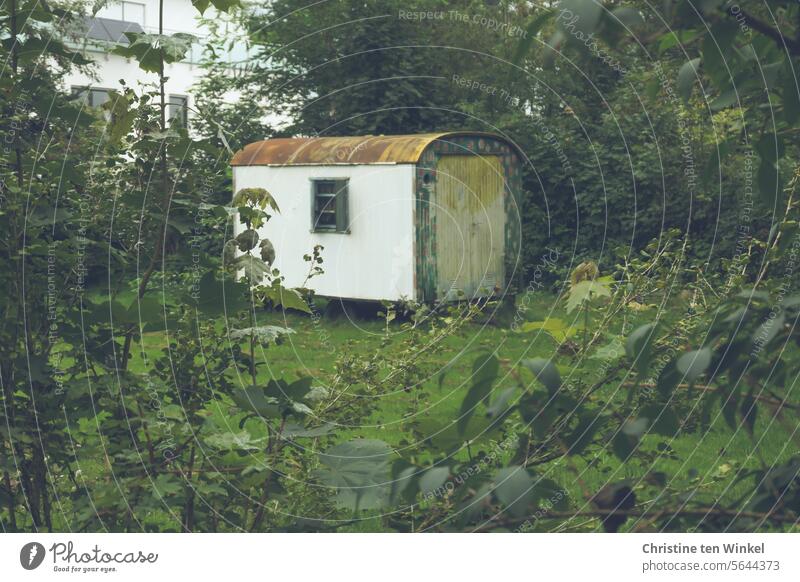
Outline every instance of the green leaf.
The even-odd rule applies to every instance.
[[[197,309],[207,315],[218,315],[226,313],[230,316],[248,307],[249,303],[245,299],[245,293],[249,292],[246,285],[228,280],[224,282],[217,281],[213,273],[208,272],[200,280],[197,293],[193,293],[191,297],[196,303]]]
[[[753,345],[758,348],[762,348],[768,344],[783,329],[785,321],[785,314],[781,312],[775,316],[769,318],[760,325],[755,331],[753,335]]]
[[[268,398],[260,387],[251,386],[244,388],[234,388],[231,393],[231,397],[238,407],[244,410],[253,412],[265,418],[276,418],[280,417],[280,411],[277,400],[273,398]]]
[[[551,360],[540,358],[522,360],[521,364],[532,372],[536,377],[547,389],[551,395],[558,391],[561,385],[561,379],[558,370]]]
[[[487,409],[487,415],[491,418],[493,418],[504,415],[513,409],[513,405],[509,405],[509,403],[516,395],[519,390],[516,386],[514,386],[504,390],[493,399],[491,404]]]
[[[597,349],[590,357],[591,359],[608,360],[613,360],[619,358],[624,352],[624,345],[621,339],[615,336],[605,345]]]
[[[183,484],[181,480],[173,475],[162,474],[157,477],[153,483],[153,490],[154,496],[160,499],[167,496],[176,495],[183,491]]]
[[[597,279],[581,281],[570,288],[566,308],[569,314],[585,302],[597,297],[611,297],[611,280],[605,277]]]
[[[751,436],[754,434],[755,425],[757,417],[757,403],[752,391],[752,390],[742,399],[741,412],[745,428]]]
[[[223,450],[244,451],[254,451],[261,450],[263,446],[262,442],[266,439],[254,439],[252,435],[246,431],[234,432],[229,430],[223,432],[217,433],[207,436],[204,440],[207,444],[215,448]]]
[[[473,364],[471,379],[474,384],[479,382],[490,381],[490,382],[495,380],[499,372],[499,361],[493,353],[487,353],[478,356],[474,361]]]
[[[281,306],[285,309],[292,309],[311,314],[311,310],[303,297],[297,290],[274,285],[264,289],[269,299],[277,306]]]
[[[574,399],[562,392],[551,396],[536,392],[529,396],[522,398],[519,403],[520,414],[525,422],[532,426],[535,436],[541,439],[545,438],[548,431],[558,417],[572,414],[576,411],[577,403]]]
[[[313,378],[310,376],[306,376],[292,382],[287,388],[287,392],[290,397],[295,400],[299,400],[305,398],[311,391],[313,382]]]
[[[649,418],[638,418],[626,420],[615,436],[612,442],[612,448],[615,455],[623,461],[627,461],[636,449],[643,435],[650,425]]]
[[[696,30],[679,30],[667,33],[661,36],[659,42],[658,52],[662,54],[667,50],[676,46],[689,44],[700,35],[700,31]]]
[[[649,431],[667,437],[673,437],[678,433],[679,427],[679,420],[674,410],[670,407],[657,404],[652,404],[643,408],[639,413],[640,417],[648,420],[649,424]]]
[[[665,397],[669,397],[680,382],[681,374],[679,374],[674,360],[672,360],[661,370],[657,382],[657,389],[660,394]]]
[[[240,208],[244,207],[264,209],[268,207],[276,212],[281,212],[276,201],[270,192],[263,188],[244,188],[237,191],[233,199],[233,205]]]
[[[491,391],[493,383],[496,378],[499,371],[499,362],[494,354],[488,353],[477,357],[473,363],[472,374],[472,385],[462,402],[459,418],[457,422],[457,428],[460,434],[464,434],[466,427],[470,420],[479,402],[483,401],[487,401]]]
[[[629,29],[633,29],[646,23],[640,10],[631,7],[623,6],[613,10],[612,13],[614,19]]]
[[[538,33],[556,13],[548,9],[544,9],[541,13],[537,14],[534,18],[528,25],[525,30],[525,34],[519,43],[513,59],[513,63],[518,64],[529,51],[532,43]]]
[[[626,353],[629,359],[633,361],[640,374],[643,374],[648,368],[652,358],[652,344],[654,343],[656,323],[650,323],[639,327],[631,333],[626,342]]]
[[[445,483],[450,474],[449,467],[433,467],[425,472],[419,479],[419,490],[424,495],[434,492]]]
[[[526,332],[542,330],[548,333],[559,344],[572,337],[577,333],[579,328],[576,326],[568,325],[562,319],[556,318],[548,318],[543,321],[527,322],[520,326],[520,332]]]
[[[709,106],[712,111],[719,111],[734,105],[738,103],[738,95],[735,89],[731,88],[723,92],[712,101]]]
[[[377,509],[388,503],[390,492],[388,469],[393,450],[388,444],[379,440],[355,439],[335,446],[318,455],[322,467],[314,473],[322,483],[337,490],[337,504],[352,510],[367,509]]]
[[[533,481],[524,467],[512,465],[499,470],[494,477],[495,486],[493,492],[496,497],[513,517],[519,517],[525,514],[528,507],[534,499]]]
[[[542,66],[546,69],[551,69],[555,63],[555,59],[559,52],[566,37],[564,32],[560,30],[556,30],[546,43],[543,49],[542,62]]]
[[[454,420],[449,424],[443,425],[441,419],[433,417],[427,417],[420,421],[418,427],[420,432],[426,436],[424,440],[437,450],[454,451],[460,449],[465,443],[491,439],[497,437],[503,424],[497,420],[482,416],[471,416],[464,430],[459,430],[458,421]]]
[[[262,260],[266,264],[271,266],[274,262],[276,257],[276,253],[274,247],[269,239],[262,239],[259,244],[260,256]]]
[[[594,436],[597,432],[605,423],[605,418],[597,414],[587,411],[579,416],[578,425],[571,431],[563,436],[562,440],[567,448],[569,455],[576,455],[581,453],[592,441]]]
[[[127,97],[114,91],[108,91],[109,100],[103,104],[103,108],[110,113],[110,121],[108,126],[109,140],[112,143],[117,143],[130,132],[133,126],[137,113],[135,109],[131,109]]]
[[[710,348],[702,348],[702,349],[689,352],[679,357],[676,363],[677,371],[686,378],[689,383],[694,383],[698,377],[706,371],[711,363],[712,353]]]
[[[713,25],[709,34],[705,35],[702,45],[702,59],[704,70],[718,89],[722,90],[725,84],[729,82],[731,73],[728,68],[732,66],[731,57],[731,47],[738,31],[738,26],[736,22],[725,20],[721,20]]]
[[[301,425],[292,423],[287,423],[284,428],[282,435],[285,439],[306,438],[314,438],[327,435],[331,433],[335,429],[335,425],[331,424],[323,424],[322,426],[313,428],[306,428]]]
[[[113,49],[112,53],[128,58],[136,60],[142,70],[154,73],[160,73],[162,63],[169,64],[177,62],[184,59],[192,44],[196,39],[193,35],[185,33],[176,33],[172,35],[166,35],[131,32],[124,33],[129,41],[128,45],[120,45]]]
[[[697,79],[700,60],[699,58],[694,58],[685,63],[681,67],[679,70],[676,85],[678,94],[682,97],[685,102],[688,102],[692,89],[694,83]]]
[[[247,252],[254,248],[258,244],[259,238],[257,231],[253,229],[247,229],[240,233],[236,238],[236,243],[240,251]]]
[[[395,505],[403,500],[411,504],[419,491],[418,480],[418,468],[403,459],[399,459],[393,464],[391,474],[392,484],[390,498],[390,504]]]
[[[556,482],[550,479],[540,478],[535,478],[535,484],[533,492],[534,502],[542,509],[549,510],[553,509],[560,510],[566,510],[569,506],[569,499],[568,492]]]
[[[245,278],[247,278],[251,285],[258,285],[263,281],[269,271],[268,267],[261,259],[249,254],[245,254],[236,258],[234,262],[234,266],[237,270],[241,270]]]
[[[798,84],[790,70],[789,74],[785,74],[782,85],[783,115],[786,122],[792,127],[800,118],[800,90],[798,90]]]
[[[640,439],[644,434],[650,425],[649,419],[640,417],[640,418],[626,420],[621,427],[621,432],[626,435],[633,438]]]
[[[759,201],[767,208],[773,209],[779,206],[782,200],[782,184],[778,167],[772,160],[762,158],[759,165],[757,176],[759,191]]]
[[[785,145],[782,137],[777,135],[773,132],[769,132],[762,135],[755,144],[755,148],[758,153],[761,160],[766,160],[775,163],[785,155]]]
[[[601,3],[593,0],[561,0],[558,5],[559,11],[558,23],[563,31],[570,37],[574,37],[578,33],[582,33],[585,38],[595,32],[600,22],[604,9]],[[577,43],[582,41],[576,39]]]

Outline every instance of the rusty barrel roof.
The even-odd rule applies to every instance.
[[[339,137],[291,138],[277,138],[251,143],[235,154],[231,162],[231,166],[259,166],[361,164],[416,164],[425,150],[433,141],[462,136],[478,136],[496,139],[507,143],[517,152],[517,146],[500,135],[481,132],[445,132],[424,134]]]

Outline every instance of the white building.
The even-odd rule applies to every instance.
[[[111,50],[120,44],[128,44],[124,32],[159,33],[159,0],[111,0],[93,17],[88,15],[84,26],[78,34],[77,42],[87,56],[97,64],[91,74],[73,73],[66,78],[67,91],[84,94],[88,106],[98,106],[108,100],[107,90],[120,90],[120,78],[129,86],[135,88],[148,84],[153,87],[158,82],[157,75],[141,70],[136,61],[112,54]],[[165,74],[168,78],[166,86],[169,102],[169,118],[177,116],[185,121],[192,104],[192,87],[204,72],[200,65],[203,41],[210,34],[198,11],[189,0],[164,0],[164,34],[183,33],[191,34],[198,39],[183,61],[166,65]],[[234,47],[226,57],[231,63],[242,62],[248,57],[243,42],[236,42]],[[241,33],[234,24],[226,22],[210,6],[204,15],[229,28],[232,37],[238,37]]]

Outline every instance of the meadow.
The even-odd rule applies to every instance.
[[[612,442],[601,443],[588,456],[572,458],[562,457],[539,464],[532,458],[537,474],[560,485],[572,500],[589,499],[611,481],[631,481],[640,489],[660,490],[650,502],[654,506],[680,503],[688,495],[709,505],[740,502],[752,488],[736,477],[744,471],[778,465],[791,459],[795,451],[792,442],[793,426],[763,413],[752,435],[740,426],[731,427],[720,412],[715,412],[703,427],[675,425],[673,436],[654,434],[645,439],[635,463],[621,461],[612,449]],[[475,353],[493,352],[509,370],[530,358],[556,359],[563,380],[587,391],[610,371],[603,358],[581,358],[578,354],[559,353],[559,342],[544,331],[511,330],[509,317],[486,317],[470,322],[438,343],[437,350],[413,354],[428,373],[419,385],[383,392],[379,390],[359,397],[375,401],[368,416],[356,422],[339,422],[329,436],[329,445],[356,439],[380,439],[399,452],[422,442],[415,442],[423,434],[435,448],[455,446],[463,440],[454,429],[462,401],[473,377],[472,360]],[[316,302],[314,316],[292,311],[262,311],[256,314],[258,325],[273,325],[293,330],[282,342],[259,352],[259,383],[267,383],[271,379],[312,377],[314,385],[335,392],[342,389],[341,366],[351,358],[369,360],[375,352],[396,350],[410,331],[398,320],[389,322],[378,306],[366,314],[351,305],[345,310],[323,299]],[[492,450],[503,450],[493,462],[498,466],[508,463],[514,450],[497,447],[521,427],[514,423],[502,427],[480,424],[472,435],[474,439],[452,453],[452,461],[470,465]],[[564,297],[543,291],[518,300],[514,315],[529,322],[551,317],[569,318]],[[631,381],[624,371],[592,393],[603,409],[623,409]],[[601,527],[599,516],[580,517],[581,510],[592,509],[587,501],[569,510],[575,516],[547,525],[549,531],[594,531]],[[367,512],[339,531],[381,531],[386,530],[383,511]],[[142,337],[149,358],[155,358],[167,343],[163,333],[149,333]],[[675,324],[682,307],[678,302],[661,312],[664,325]],[[655,307],[635,315],[626,324],[635,327],[652,319],[656,314]],[[604,336],[623,343],[621,325],[611,325]],[[496,394],[515,381],[508,374],[493,386]],[[314,424],[327,423],[325,409],[315,412]],[[248,383],[248,379],[231,370],[231,381]],[[423,453],[416,456],[417,462],[428,463],[434,456]],[[651,524],[646,520],[629,524],[633,531]],[[209,408],[224,417],[223,409],[212,403]],[[241,417],[232,417],[226,425],[232,429]],[[224,335],[224,323],[218,322],[219,334]],[[132,362],[133,371],[140,367],[142,362]]]

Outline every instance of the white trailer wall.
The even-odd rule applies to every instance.
[[[291,166],[234,166],[234,185],[236,191],[243,188],[266,188],[276,200],[281,210],[258,233],[271,240],[276,250],[276,266],[286,278],[285,284],[288,288],[301,286],[307,277],[309,265],[302,256],[310,253],[316,244],[323,244],[324,274],[313,278],[307,285],[323,296],[370,300],[414,299],[414,224],[413,165],[373,164],[367,165]],[[349,202],[350,234],[311,232],[311,178],[349,178]]]

